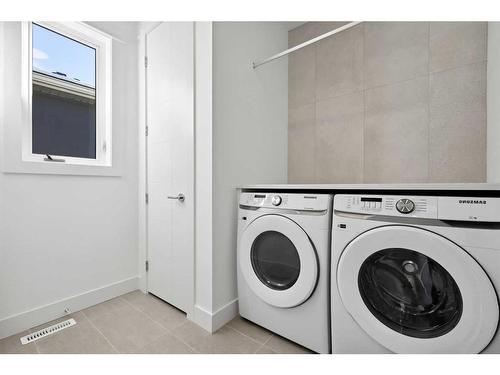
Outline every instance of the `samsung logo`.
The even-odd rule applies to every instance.
[[[459,200],[459,203],[462,204],[486,204],[486,200]]]

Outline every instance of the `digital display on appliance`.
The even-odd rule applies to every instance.
[[[256,194],[255,193],[254,198],[266,198],[266,195],[264,194]]]
[[[382,202],[382,198],[372,197],[361,197],[360,201],[361,200],[363,202]]]

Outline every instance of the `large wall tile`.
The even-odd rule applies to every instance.
[[[315,105],[311,104],[305,106],[294,108],[289,108],[288,148],[288,183],[315,183]]]
[[[364,163],[364,182],[382,183],[399,182],[426,182],[428,171],[428,78],[424,77],[413,80],[365,91],[365,103],[366,109],[364,142],[365,146]]]
[[[316,100],[318,101],[355,92],[363,89],[363,31],[364,25],[359,25],[341,33],[320,41],[316,45]]]
[[[316,126],[316,156],[315,160],[316,170],[316,182],[321,183],[361,183],[363,176],[363,108],[363,93],[357,93],[318,102],[316,108],[317,115]]]
[[[430,154],[429,177],[431,182],[486,182],[486,64],[483,62],[441,72],[431,75],[430,84]]]
[[[289,57],[289,182],[313,183],[371,182],[376,183],[433,182],[484,182],[486,178],[486,96],[487,22],[366,22],[354,29],[334,35]],[[289,45],[295,45],[328,31],[342,24],[334,22],[308,22],[289,32]]]
[[[411,79],[428,74],[428,46],[429,24],[425,22],[368,22],[364,24],[365,30],[365,87],[369,88]]]
[[[289,88],[288,95],[289,107],[296,107],[314,103],[316,99],[315,88],[315,79],[316,75],[315,66],[315,45],[310,45],[288,55],[288,76]]]
[[[430,77],[430,104],[431,114],[441,110],[445,107],[450,110],[456,112],[481,111],[485,110],[486,100],[485,102],[486,92],[486,63],[482,62],[433,74]]]
[[[485,61],[487,56],[487,22],[430,22],[430,71],[435,72],[444,70],[454,68],[476,62]]]

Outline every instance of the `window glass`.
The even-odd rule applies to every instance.
[[[439,264],[432,259],[416,251],[397,248],[378,251],[365,260],[360,269],[358,277],[358,287],[363,300],[371,312],[384,324],[394,330],[405,335],[418,338],[432,338],[441,336],[452,330],[459,322],[463,307],[461,293],[456,283],[450,274]]]
[[[266,231],[257,236],[252,246],[251,253],[251,260],[254,271],[261,281],[267,286],[276,290],[284,290],[288,289],[294,285],[298,278],[300,273],[300,259],[296,248],[290,239],[281,233],[274,231]]]
[[[32,81],[33,85],[32,106],[32,153],[96,159],[96,49],[63,35],[33,23],[32,28]]]

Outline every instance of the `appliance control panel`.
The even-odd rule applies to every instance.
[[[438,197],[438,219],[443,220],[469,221],[492,222],[500,222],[500,198],[480,197]]]
[[[398,196],[368,195],[346,195],[340,194],[335,196],[334,203],[334,210],[350,213],[391,216],[426,218],[437,219],[437,214],[438,203],[436,197],[414,196]]]
[[[300,194],[253,192],[244,192],[240,194],[239,203],[240,207],[282,209],[310,211],[324,211],[329,209],[331,205],[332,196],[325,194]]]
[[[348,195],[340,194],[335,196],[334,201],[334,210],[349,213],[357,213],[362,214],[407,217],[423,218],[456,221],[500,222],[500,198],[432,196],[355,195]]]

